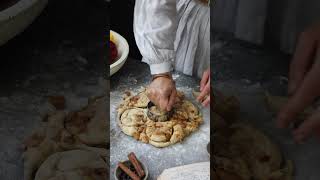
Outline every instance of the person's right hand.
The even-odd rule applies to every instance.
[[[291,96],[288,102],[281,110],[278,115],[277,120],[277,126],[280,128],[285,128],[289,126],[292,122],[296,120],[298,113],[302,112],[305,108],[313,103],[320,94],[320,24],[319,25],[313,26],[302,33],[298,42],[297,47],[290,66],[289,79],[289,85],[288,92]],[[297,129],[293,130],[293,136],[296,142],[300,143],[313,134],[320,136],[320,107],[316,112],[306,119],[303,122]]]
[[[148,87],[147,90],[147,95],[151,102],[152,102],[156,105],[162,110],[170,111],[172,108],[175,102],[177,93],[174,81],[172,78],[164,77],[156,77],[158,78],[154,79]]]

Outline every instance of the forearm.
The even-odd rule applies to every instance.
[[[134,18],[134,33],[137,45],[143,57],[143,61],[150,65],[151,74],[157,74],[164,73],[172,71],[175,58],[174,42],[176,34],[177,26],[177,21],[176,0],[137,0],[135,5]]]

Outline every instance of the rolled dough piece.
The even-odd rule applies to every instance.
[[[35,180],[45,180],[49,179],[62,180],[86,180],[88,179],[103,180],[107,179],[108,168],[107,164],[101,156],[95,152],[83,150],[74,150],[70,151],[58,152],[52,155],[41,165],[36,174]]]
[[[118,116],[118,123],[121,128],[125,134],[130,135],[128,136],[133,136],[139,139],[140,137],[140,135],[139,135],[143,130],[144,127],[143,127],[148,119],[147,118],[146,112],[147,110],[146,109],[138,108],[131,108],[126,110],[122,113],[122,114]]]

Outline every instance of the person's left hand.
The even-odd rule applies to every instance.
[[[208,107],[206,106],[210,105],[210,69],[206,70],[203,74],[200,84],[200,93],[198,97],[197,98],[198,101],[202,103],[203,106]]]
[[[308,106],[312,104],[320,94],[320,25],[318,25],[310,28],[302,33],[300,37],[294,54],[293,59],[290,65],[289,80],[289,85],[288,92],[291,96],[288,102],[281,110],[278,115],[277,120],[277,126],[280,128],[285,128],[289,126],[292,122],[296,120],[298,114],[304,110]],[[314,134],[318,135],[320,138],[320,108],[305,120],[303,122],[298,128],[293,130],[293,135],[295,142],[302,143],[305,139]]]

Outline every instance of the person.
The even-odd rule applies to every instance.
[[[152,81],[147,89],[147,94],[150,100],[163,110],[170,111],[175,103],[177,91],[172,75],[173,68],[187,75],[192,75],[202,77],[200,85],[200,94],[197,99],[205,106],[210,105],[210,13],[209,0],[136,0],[134,11],[134,34],[137,45],[142,56],[142,61],[149,64],[152,77]]]
[[[277,127],[282,128],[287,128],[296,118],[299,112],[302,112],[305,108],[313,103],[320,95],[320,33],[320,23],[312,25],[300,34],[289,70],[289,76],[288,93],[290,96],[288,103],[284,106],[278,114],[277,119]],[[295,141],[299,143],[303,143],[307,138],[314,134],[320,138],[320,106],[317,111],[309,117],[306,118],[298,128],[294,129],[292,133]]]

